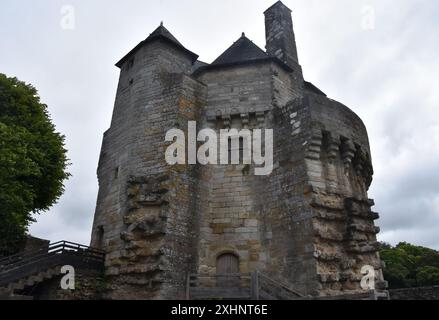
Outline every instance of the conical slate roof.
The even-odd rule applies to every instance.
[[[231,64],[262,59],[266,59],[268,56],[265,52],[246,37],[244,33],[243,33],[240,39],[239,39],[213,62],[212,65],[218,65]]]
[[[159,27],[154,31],[153,31],[147,39],[148,40],[150,40],[157,37],[164,37],[178,45],[182,46],[182,45],[164,26],[162,22]]]
[[[180,50],[189,55],[193,63],[198,59],[198,55],[197,55],[184,47],[164,26],[162,22],[159,27],[150,34],[145,40],[141,42],[123,58],[115,65],[120,68],[126,60],[140,48],[147,43],[149,43],[158,40],[163,40],[179,49]]]
[[[229,67],[247,64],[262,63],[271,61],[276,63],[289,72],[293,71],[290,67],[276,57],[269,55],[250,40],[244,34],[230,47],[223,53],[210,65],[201,65],[197,68],[194,68],[193,75],[196,76],[207,71],[225,67]]]

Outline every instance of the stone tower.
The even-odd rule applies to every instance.
[[[384,284],[376,237],[379,230],[373,223],[379,216],[371,210],[373,203],[367,196],[373,173],[367,132],[361,120],[347,107],[329,98],[311,83],[304,81],[297,54],[290,10],[280,1],[265,12],[267,44],[267,53],[243,35],[211,64],[198,61],[198,56],[187,49],[162,25],[117,63],[121,71],[111,127],[104,135],[98,171],[99,191],[92,235],[92,245],[107,250],[106,271],[108,282],[108,298],[161,299],[185,298],[186,274],[247,273],[257,270],[287,283],[304,294],[320,296],[360,292],[361,268],[368,264],[376,270],[379,286]],[[222,129],[274,129],[274,169],[270,175],[260,176],[254,174],[255,165],[169,165],[165,160],[167,130],[177,128],[189,134],[188,121],[197,121],[197,129],[210,128],[218,132]]]

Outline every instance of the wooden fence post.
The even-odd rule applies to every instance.
[[[259,276],[258,271],[254,271],[251,275],[251,294],[252,300],[259,300]]]
[[[190,273],[187,273],[186,282],[186,300],[190,300]]]

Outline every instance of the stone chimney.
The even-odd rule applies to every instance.
[[[266,48],[269,55],[277,57],[288,65],[293,68],[298,64],[298,57],[291,13],[292,11],[280,1],[279,1],[264,12],[265,17],[266,35]]]

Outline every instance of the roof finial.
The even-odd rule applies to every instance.
[[[161,21],[160,26],[163,27],[163,21]]]
[[[245,36],[245,32],[242,32],[242,36],[240,37],[244,38]]]

